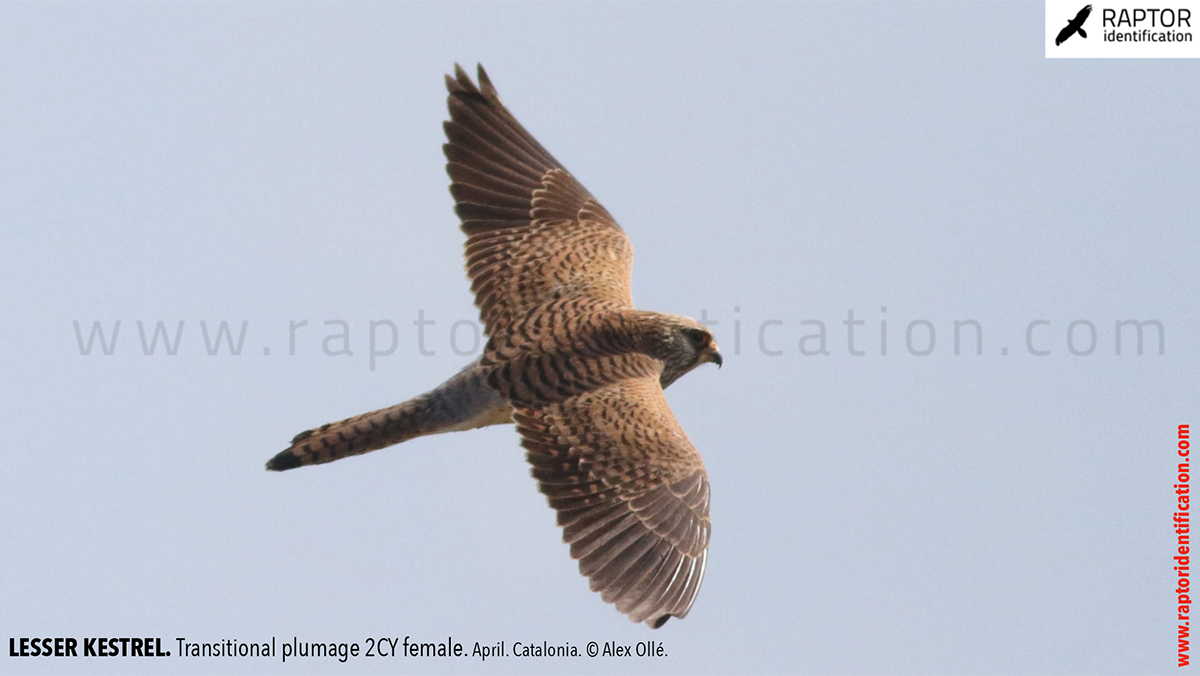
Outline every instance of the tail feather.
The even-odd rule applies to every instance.
[[[279,453],[265,464],[268,470],[281,471],[305,465],[327,463],[347,456],[361,454],[403,442],[421,436],[511,422],[512,410],[508,402],[486,384],[486,371],[475,362],[434,390],[390,407],[366,413],[300,433],[294,437],[289,448]]]

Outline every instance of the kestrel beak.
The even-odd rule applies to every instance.
[[[723,365],[723,360],[722,356],[714,344],[713,345],[708,360],[716,364],[719,368]]]

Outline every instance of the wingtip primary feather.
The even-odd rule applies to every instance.
[[[447,88],[452,94],[473,95],[480,96],[487,100],[498,103],[503,107],[503,102],[482,64],[477,64],[477,73],[476,80],[472,81],[471,77],[457,61],[454,66],[454,75],[446,75]]]
[[[480,62],[477,66],[477,77],[480,88],[485,97],[492,99],[501,100],[486,71]]]

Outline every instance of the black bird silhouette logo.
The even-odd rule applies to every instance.
[[[1081,9],[1077,14],[1058,34],[1055,42],[1056,46],[1060,45],[1075,33],[1078,32],[1082,38],[1087,38],[1087,34],[1082,27],[1092,11],[1092,5],[1088,4]]]

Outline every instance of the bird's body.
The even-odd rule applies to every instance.
[[[447,81],[451,119],[445,124],[447,168],[466,240],[466,267],[489,341],[481,358],[432,391],[402,403],[302,433],[266,466],[274,471],[327,462],[426,435],[515,422],[533,472],[593,590],[633,620],[655,626],[689,612],[704,573],[710,529],[708,480],[701,459],[668,407],[663,389],[696,366],[722,360],[710,333],[694,319],[634,309],[630,289],[633,247],[616,221],[507,111],[481,67],[478,88],[460,68]]]
[[[1058,34],[1055,41],[1056,46],[1061,44],[1077,32],[1083,38],[1087,38],[1087,34],[1082,27],[1092,10],[1092,5],[1089,4],[1082,8],[1077,14]]]

